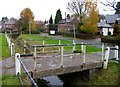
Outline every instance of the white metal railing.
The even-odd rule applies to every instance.
[[[45,53],[45,49],[43,48],[47,47],[59,47],[58,52],[59,50],[60,54],[61,62],[60,63],[61,67],[63,67],[63,63],[64,53],[64,47],[67,46],[73,46],[74,51],[75,49],[76,44],[77,45],[81,45],[81,50],[84,55],[83,58],[83,63],[85,63],[86,58],[85,60],[86,54],[86,45],[90,45],[88,44],[82,43],[78,44],[72,43],[74,44],[60,44],[60,42],[59,40],[59,44],[50,44],[44,45],[46,44],[40,45],[33,45],[34,49],[34,70],[36,70],[36,63],[37,65],[36,61],[37,53],[37,48],[42,47],[43,49],[42,52],[44,50]],[[44,54],[44,53],[43,52],[43,54]]]
[[[117,62],[117,64],[119,59],[118,58],[118,51],[119,47],[117,46],[113,47],[106,47],[105,51],[105,53],[103,48],[102,52],[103,50],[104,54],[103,56],[102,54],[102,59],[104,56],[104,61],[103,68],[106,69],[107,69],[108,61],[110,57],[110,50],[114,50],[114,58]],[[104,45],[103,47],[104,49]]]
[[[21,57],[19,53],[16,53],[15,56],[15,65],[16,75],[19,76],[20,76],[21,72],[21,65],[26,74],[29,78],[34,87],[38,87],[38,86],[32,77],[27,69],[23,63],[21,59]],[[23,84],[22,83],[22,85],[23,85]]]

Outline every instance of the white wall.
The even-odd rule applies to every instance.
[[[102,28],[102,31],[104,36],[108,35],[108,28]],[[113,34],[113,28],[109,28],[109,30],[111,33],[112,36]]]

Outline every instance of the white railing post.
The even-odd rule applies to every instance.
[[[116,50],[115,51],[114,56],[118,62],[118,51],[119,47],[117,46],[115,46]]]
[[[59,40],[59,45],[62,45],[61,44],[61,40]],[[60,51],[60,46],[59,47],[59,53]]]
[[[61,67],[63,67],[63,50],[64,50],[63,46],[61,46]]]
[[[81,44],[81,50],[83,54],[84,50],[83,52],[84,48],[83,45],[84,47],[83,42],[81,42],[82,46]]]
[[[11,41],[8,37],[8,41],[9,49],[11,45]]]
[[[18,73],[21,74],[21,68],[20,63],[18,59],[19,57],[20,59],[20,55],[21,54],[17,53],[15,55],[15,64],[16,76]]]
[[[104,59],[104,43],[102,43],[102,62]]]
[[[26,40],[24,40],[24,49],[23,50],[25,55],[26,53],[26,46],[27,48],[26,44]]]
[[[86,45],[83,45],[83,64],[85,64],[86,58]]]
[[[73,41],[73,50],[72,48],[73,52],[76,50],[76,44],[74,39]]]
[[[43,56],[44,58],[44,54],[45,50],[44,47],[43,47],[42,51],[43,52]],[[45,45],[45,41],[43,39],[43,46],[44,46]]]
[[[103,68],[106,69],[107,69],[108,62],[110,51],[110,47],[106,47],[105,56]]]
[[[14,43],[11,43],[11,56],[14,57],[14,52],[15,54],[14,49]]]
[[[34,70],[36,70],[36,47],[34,47]]]

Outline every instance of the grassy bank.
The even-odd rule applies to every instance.
[[[1,43],[0,48],[0,52],[1,56],[0,59],[4,59],[9,57],[10,55],[10,51],[8,47],[8,46],[5,35],[4,34],[0,34],[0,45]]]
[[[2,87],[21,87],[21,85],[17,76],[15,75],[10,75],[6,74],[8,75],[3,75],[1,79],[0,80],[2,80],[1,83],[2,83]],[[22,73],[21,77],[25,86],[26,87],[30,87],[28,81],[27,83],[27,79],[25,75],[23,74]]]
[[[68,78],[64,80],[71,86],[68,87],[78,87],[82,85],[83,87],[83,85],[87,85],[89,87],[100,87],[98,86],[103,87],[114,87],[112,86],[117,87],[119,87],[120,83],[119,84],[120,80],[120,67],[119,69],[120,65],[120,61],[119,63],[112,62],[114,61],[109,61],[108,68],[107,69],[103,69],[97,70],[94,72],[92,74],[91,79],[90,77],[89,81],[83,80],[81,80],[81,76],[80,78],[79,74],[74,76],[71,75],[67,77]]]
[[[43,39],[45,42],[45,44],[59,44],[59,39],[57,39],[47,36],[49,37],[43,36],[38,35],[40,34],[32,34],[31,36],[27,34],[23,34],[25,35],[21,35],[20,34],[19,39],[23,39],[27,40],[27,43],[30,43],[30,37],[32,41],[31,40],[31,45],[38,45],[43,44]],[[88,45],[87,48],[87,52],[100,52],[101,50],[102,49],[98,48]],[[61,40],[61,44],[72,44],[72,42],[68,40]],[[66,48],[65,46],[65,52],[71,52],[72,51],[72,47],[71,46],[67,46]],[[80,44],[79,47],[77,44],[76,49],[78,50],[82,49],[81,48]],[[69,39],[69,38],[68,37],[68,39]]]

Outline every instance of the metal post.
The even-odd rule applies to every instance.
[[[61,48],[61,67],[63,67],[63,50],[64,50],[62,45]]]
[[[14,52],[15,54],[14,49],[14,43],[12,43],[11,46],[11,56],[14,57]]]
[[[44,52],[45,52],[44,46],[42,51],[43,53],[43,58],[44,56]],[[43,46],[45,45],[45,41],[43,39]]]
[[[30,41],[30,50],[32,50],[31,47],[31,28],[30,23],[32,22],[29,22],[29,29]]]
[[[118,62],[118,51],[119,47],[118,46],[114,46],[116,47],[115,53],[115,57]]]
[[[107,69],[107,66],[109,57],[110,51],[110,47],[106,47],[107,51],[106,49],[105,56],[104,64],[103,68],[106,69]]]
[[[76,50],[76,45],[75,47],[76,44],[74,40],[73,41],[73,50],[72,48],[73,52]]]
[[[83,54],[84,51],[84,47],[83,46],[85,45],[81,45],[81,50]],[[83,44],[83,42],[80,43]]]
[[[36,46],[34,49],[34,70],[36,70]]]
[[[15,55],[15,64],[16,76],[18,73],[21,74],[21,68],[20,63],[18,59],[19,57],[20,59],[20,55],[21,54],[17,53]]]
[[[75,27],[75,25],[73,25],[74,31],[74,39],[76,39]]]
[[[86,45],[84,45],[83,48],[83,64],[85,64],[85,63],[86,59],[85,61],[86,53]]]
[[[104,43],[102,43],[102,62],[104,59]]]
[[[59,45],[62,45],[61,44],[61,40],[59,40]],[[59,47],[59,53],[60,51],[60,46]]]
[[[11,43],[10,38],[9,40],[8,38],[8,43],[10,49]]]
[[[24,40],[24,49],[23,50],[25,55],[26,53],[26,40]]]

